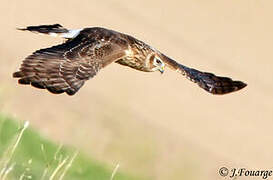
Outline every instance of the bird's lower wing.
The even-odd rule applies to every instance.
[[[37,88],[46,89],[53,93],[58,94],[66,92],[69,95],[73,95],[83,86],[85,81],[95,76],[100,69],[123,56],[124,52],[117,48],[120,48],[114,44],[104,42],[102,43],[93,39],[83,40],[87,38],[80,35],[75,38],[62,44],[49,48],[38,50],[24,60],[19,70],[13,74],[13,78],[19,78],[19,84],[29,84]]]
[[[225,77],[217,76],[211,73],[198,71],[198,70],[184,66],[171,59],[167,57],[165,59],[165,64],[166,62],[167,66],[176,71],[187,77],[191,81],[196,83],[202,88],[208,92],[214,94],[220,95],[229,93],[237,91],[248,85],[243,82],[239,81],[235,81],[228,77]]]

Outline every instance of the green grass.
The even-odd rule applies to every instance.
[[[60,179],[60,177],[64,175],[63,179],[68,180],[111,180],[111,176],[113,171],[113,167],[110,167],[102,163],[100,163],[81,153],[77,153],[76,149],[69,147],[63,147],[56,144],[47,139],[42,137],[34,130],[28,127],[22,132],[23,124],[18,123],[18,121],[2,115],[0,115],[0,179],[1,177],[1,170],[7,169],[11,167],[5,179],[35,179],[39,180],[43,179],[46,180],[51,178],[54,179]],[[113,178],[115,180],[135,180],[139,179],[118,171]],[[22,133],[22,137],[16,147],[15,143],[20,133]]]

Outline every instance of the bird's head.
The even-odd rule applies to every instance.
[[[152,54],[154,55],[151,55],[149,60],[150,66],[152,71],[159,71],[162,75],[165,69],[165,64],[162,60],[160,56],[156,54]]]

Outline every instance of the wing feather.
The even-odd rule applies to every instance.
[[[24,60],[19,71],[14,73],[12,77],[19,78],[18,82],[21,84],[29,84],[37,88],[44,89],[56,94],[64,93],[65,92],[69,95],[73,95],[84,85],[85,81],[95,76],[99,71],[99,70],[112,62],[117,60],[125,55],[124,50],[124,46],[114,43],[111,40],[105,41],[104,35],[106,34],[111,37],[120,38],[112,32],[104,32],[108,30],[101,30],[101,33],[95,30],[89,29],[79,34],[77,37],[62,44],[48,48],[39,50],[35,52]]]
[[[208,92],[214,94],[220,95],[229,93],[240,90],[246,86],[248,85],[243,82],[239,81],[235,81],[228,77],[225,77],[217,76],[211,73],[198,71],[198,70],[184,66],[169,58],[165,56],[164,57],[164,61],[167,66],[176,71],[187,77],[187,79],[191,80],[192,82],[196,83],[202,88]]]

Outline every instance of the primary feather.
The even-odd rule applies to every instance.
[[[113,61],[122,56],[122,49],[111,43],[97,39],[94,36],[89,38],[88,37],[87,29],[71,40],[59,45],[39,50],[35,52],[24,60],[19,71],[14,73],[12,77],[19,78],[18,82],[21,84],[30,84],[35,87],[48,90],[53,93],[57,94],[65,92],[70,95],[74,95],[83,85],[85,81],[95,76],[101,68]],[[112,58],[115,54],[117,57]]]

